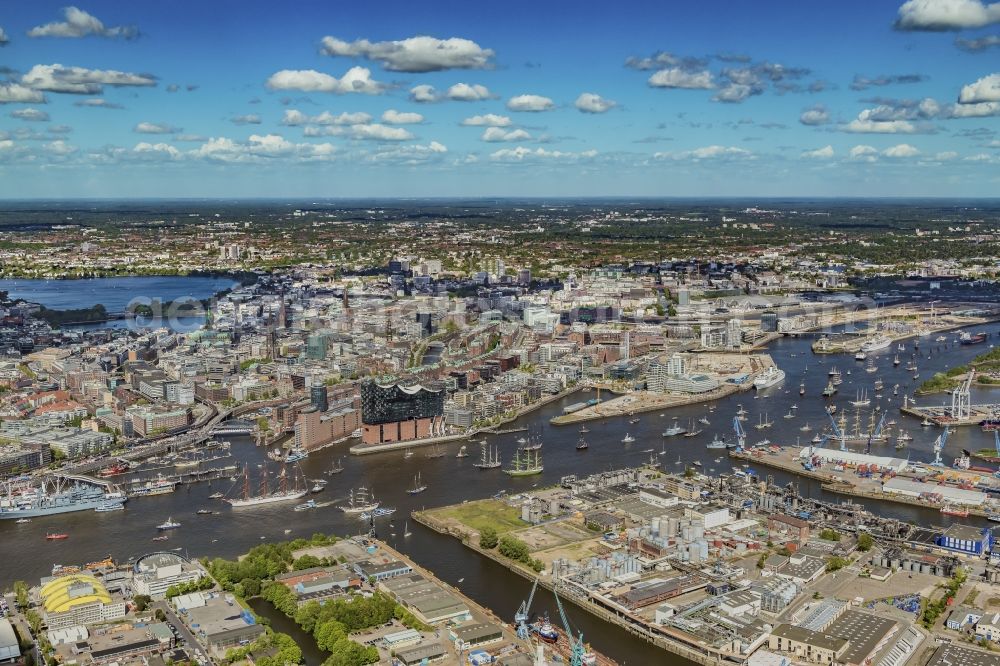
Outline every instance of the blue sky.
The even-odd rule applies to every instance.
[[[971,0],[874,0],[851,2],[510,2],[501,7],[465,2],[386,2],[347,6],[329,2],[297,2],[283,9],[275,3],[214,1],[195,3],[4,3],[0,8],[0,197],[441,196],[649,195],[654,196],[995,196],[1000,190],[1000,5]]]

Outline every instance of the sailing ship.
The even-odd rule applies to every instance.
[[[359,514],[373,511],[379,507],[380,503],[376,501],[367,488],[360,487],[356,490],[352,489],[348,497],[348,503],[340,507],[342,512],[350,514]]]
[[[759,417],[759,423],[755,425],[755,429],[761,430],[769,428],[773,425],[773,422],[767,419],[766,414],[760,414]]]
[[[342,459],[338,458],[337,460],[328,472],[329,475],[339,474],[339,473],[343,472],[344,468],[342,463]]]
[[[445,457],[446,453],[439,445],[434,445],[430,453],[425,456],[430,459]]]
[[[501,462],[498,449],[495,447],[490,450],[487,449],[487,445],[485,443],[481,443],[481,460],[473,465],[476,467],[482,469],[493,469],[501,466]]]
[[[704,430],[700,429],[696,429],[694,425],[693,418],[689,424],[688,432],[684,433],[684,437],[694,437],[700,434]]]
[[[418,472],[414,479],[413,487],[407,490],[407,494],[415,495],[423,492],[429,487],[424,483],[423,483],[421,478],[421,474],[422,473]]]
[[[234,508],[255,506],[277,502],[299,499],[307,494],[308,490],[303,484],[299,475],[294,472],[292,484],[289,484],[286,469],[282,469],[277,478],[278,482],[276,488],[272,488],[269,482],[267,468],[262,466],[261,470],[258,491],[256,495],[251,495],[249,466],[245,466],[243,478],[243,492],[241,497],[225,500]]]
[[[539,474],[544,470],[541,459],[541,455],[539,450],[527,450],[522,448],[515,452],[511,467],[503,470],[507,474],[514,477],[527,476]]]

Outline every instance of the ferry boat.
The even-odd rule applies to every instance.
[[[987,335],[986,333],[980,333],[972,334],[963,331],[959,337],[959,343],[962,345],[972,345],[985,342]]]
[[[93,510],[96,512],[108,512],[119,511],[124,510],[124,504],[119,502],[107,502],[99,505]]]
[[[340,507],[342,512],[350,514],[359,514],[375,511],[379,506],[381,502],[376,501],[367,488],[360,487],[357,490],[351,489],[348,499],[348,504]]]
[[[502,471],[510,476],[517,477],[534,475],[539,474],[544,470],[541,459],[541,453],[537,450],[532,450],[522,449],[515,453],[513,458],[511,467]]]
[[[286,463],[292,463],[307,458],[309,454],[307,451],[300,449],[296,448],[291,450],[290,450],[285,460]]]
[[[868,340],[862,345],[861,350],[866,353],[876,351],[887,348],[892,345],[892,339],[884,335],[876,335]]]
[[[317,504],[315,500],[310,499],[305,502],[301,504],[296,505],[292,510],[299,511],[304,511],[316,508]]]
[[[135,496],[152,496],[173,493],[176,489],[177,482],[162,475],[158,474],[156,478],[138,486],[131,486],[130,493]]]
[[[635,441],[634,437],[627,433],[626,433],[622,440],[621,439],[622,443],[631,443]]]
[[[406,491],[408,494],[415,495],[424,492],[428,487],[426,484],[422,483],[421,477],[421,473],[419,471],[414,478],[413,488],[412,487]]]
[[[754,380],[754,387],[758,390],[766,389],[776,385],[785,379],[786,373],[775,366],[770,366],[765,372]]]
[[[163,523],[157,525],[157,530],[161,531],[165,531],[175,529],[181,526],[181,523],[172,520],[172,517],[168,517],[168,519]]]
[[[244,470],[243,481],[243,492],[241,497],[226,500],[232,507],[237,508],[256,506],[278,502],[299,499],[306,495],[308,491],[303,485],[298,475],[294,476],[293,483],[289,485],[286,470],[282,469],[278,476],[278,484],[276,488],[270,487],[266,466],[262,468],[260,475],[259,488],[256,495],[251,494],[249,469],[247,465]]]

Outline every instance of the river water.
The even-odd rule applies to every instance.
[[[6,291],[11,299],[21,298],[57,310],[89,308],[102,303],[109,312],[120,312],[135,299],[159,299],[164,302],[183,298],[204,299],[239,285],[233,279],[223,277],[178,276],[152,276],[148,277],[124,277],[54,280],[0,279],[0,291]]]
[[[886,383],[884,407],[915,438],[906,451],[896,452],[890,444],[874,447],[873,454],[906,456],[915,461],[929,461],[937,428],[921,428],[917,420],[897,412],[903,395],[935,372],[966,361],[988,349],[1000,329],[998,325],[973,327],[993,334],[987,344],[962,347],[954,343],[957,333],[948,334],[948,344],[923,337],[918,362],[922,379],[913,380],[904,368],[913,350],[909,341],[898,368],[891,366],[896,346],[876,353],[878,372],[870,374],[850,356],[815,357],[808,348],[813,339],[778,339],[769,351],[787,375],[784,384],[765,391],[767,399],[743,392],[715,403],[714,413],[704,405],[690,405],[666,412],[643,414],[635,425],[623,417],[588,423],[590,449],[577,452],[578,428],[551,426],[548,419],[561,413],[562,407],[594,394],[575,394],[521,418],[514,426],[527,426],[542,438],[545,470],[541,476],[513,479],[498,470],[481,471],[473,467],[479,444],[467,442],[469,457],[455,458],[460,443],[448,444],[446,457],[428,459],[424,448],[407,460],[398,452],[359,457],[348,456],[345,444],[314,453],[300,463],[306,477],[331,479],[316,501],[344,498],[352,488],[367,486],[385,506],[398,508],[391,524],[386,518],[377,524],[379,536],[502,617],[510,617],[528,592],[530,583],[513,572],[464,548],[458,541],[406,521],[408,511],[488,497],[502,489],[513,493],[556,483],[565,474],[586,474],[647,461],[652,448],[667,470],[684,469],[675,462],[702,461],[704,471],[724,472],[732,468],[726,453],[704,449],[715,433],[732,437],[731,421],[740,403],[748,410],[748,441],[755,444],[763,435],[751,427],[765,412],[775,426],[762,432],[776,444],[807,443],[813,434],[798,430],[806,421],[816,430],[828,423],[821,391],[827,381],[827,371],[836,364],[845,374],[835,402],[850,415],[854,411],[847,403],[863,387],[873,394],[872,383],[879,376]],[[0,520],[0,587],[9,588],[16,578],[33,581],[49,573],[53,563],[72,564],[95,560],[112,553],[118,560],[169,547],[191,556],[234,557],[258,543],[311,535],[316,531],[343,535],[364,533],[366,526],[333,506],[304,512],[294,512],[289,503],[240,510],[207,498],[215,491],[236,492],[232,480],[181,486],[175,494],[133,499],[124,512],[104,513],[83,512],[36,519],[26,525]],[[594,647],[624,664],[687,664],[570,605],[570,619]],[[928,525],[944,525],[954,521],[985,525],[981,520],[951,518],[929,509],[861,500],[866,507],[881,514]],[[992,437],[976,428],[960,428],[950,438],[944,455],[948,463],[963,450],[992,446]],[[660,435],[675,415],[686,428],[691,419],[707,416],[712,424],[697,438],[664,438]],[[234,461],[249,463],[254,475],[258,464],[267,464],[263,451],[244,438],[235,438],[233,448]],[[838,501],[846,498],[822,492],[819,483],[762,467],[760,475],[772,474],[779,483],[799,479],[802,494]],[[507,462],[523,432],[487,437]],[[164,543],[153,543],[157,525],[171,516],[183,524]],[[418,470],[429,489],[416,497],[405,493]],[[536,610],[556,612],[549,594],[538,593]],[[974,389],[973,402],[996,402],[996,392]],[[56,529],[71,535],[63,542],[46,542],[44,533]],[[325,472],[340,458],[345,468],[341,474],[325,478]],[[939,404],[948,397],[943,394],[921,398],[920,404]],[[194,515],[198,508],[216,508],[217,515]],[[891,387],[898,381],[901,394],[889,402]],[[794,403],[798,405],[794,419],[782,419]],[[627,446],[620,441],[628,431],[637,439]],[[798,396],[799,381],[805,382],[806,396]]]

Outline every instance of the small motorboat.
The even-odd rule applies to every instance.
[[[48,540],[64,540],[69,538],[69,535],[65,533],[47,533],[45,538]]]

